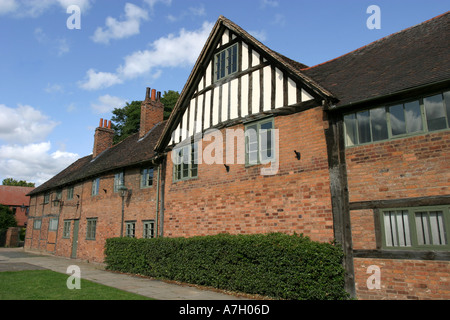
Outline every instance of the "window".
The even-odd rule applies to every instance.
[[[221,51],[215,55],[215,61],[214,59],[215,69],[215,75],[214,77],[215,81],[219,80],[228,76],[238,71],[238,44],[235,44]]]
[[[62,190],[57,190],[55,194],[55,199],[51,202],[53,202],[53,206],[59,206],[60,204],[60,202],[62,198]]]
[[[49,194],[48,192],[44,194],[44,204],[48,204],[49,202],[50,196],[50,192]]]
[[[444,98],[442,94],[436,95],[424,98],[424,106],[426,112],[427,124],[429,131],[438,130],[448,128],[448,118],[450,118],[450,114],[447,114],[446,109],[449,109],[445,107],[444,102]],[[450,91],[445,93],[446,95],[447,101],[445,101],[448,105],[449,101],[448,98]]]
[[[141,188],[144,188],[152,186],[153,184],[154,169],[153,168],[149,168],[147,169],[143,169],[141,172]]]
[[[58,227],[58,218],[51,218],[49,221],[49,231],[56,231]]]
[[[144,221],[143,224],[143,238],[154,238],[154,226],[155,224],[153,220],[149,220],[151,221]]]
[[[96,234],[96,229],[97,219],[95,218],[91,218],[87,219],[87,224],[86,239],[89,240],[95,240]]]
[[[135,225],[136,225],[135,221],[129,221],[131,222],[126,222],[126,237],[128,237],[135,238]]]
[[[402,248],[421,249],[425,248],[438,249],[449,249],[449,239],[450,209],[447,207],[421,207],[417,208],[406,208],[382,211],[382,219],[383,246],[386,248]]]
[[[250,124],[245,127],[245,136],[246,164],[249,165],[259,164],[263,163],[264,164],[269,162],[274,159],[275,155],[274,150],[274,132],[273,134],[274,124],[273,119],[265,120]]]
[[[418,100],[407,103],[392,106],[388,108],[390,116],[390,122],[392,130],[391,132],[393,137],[394,136],[411,133],[419,132],[423,131],[423,126],[421,113],[420,104]]]
[[[70,187],[68,187],[67,190],[67,200],[71,200],[73,199],[74,191],[74,187],[72,186]]]
[[[35,219],[33,223],[33,229],[39,230],[41,227],[41,219]]]
[[[114,183],[114,192],[118,192],[120,186],[124,185],[124,173],[122,172],[115,174]]]
[[[188,145],[183,146],[178,148],[173,151],[175,154],[174,161],[175,159],[174,168],[174,181],[187,180],[198,176],[198,144],[195,142]]]
[[[92,181],[92,190],[91,195],[93,196],[98,195],[99,191],[99,186],[100,178],[97,178]]]
[[[385,107],[384,106],[345,115],[344,116],[345,135],[346,145],[349,146],[379,141],[420,133],[450,128],[450,91],[414,100]]]
[[[65,220],[64,223],[63,234],[63,238],[70,238],[70,233],[71,221],[69,220]]]

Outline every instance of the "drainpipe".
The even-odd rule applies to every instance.
[[[161,165],[162,164],[158,165],[157,178],[156,198],[156,209],[155,228],[155,237],[157,237],[159,236],[158,231],[159,222],[158,224],[159,218],[159,201],[160,177]]]
[[[165,156],[161,164],[162,167],[161,172],[162,170],[161,175],[163,178],[161,184],[161,198],[160,203],[161,201],[160,214],[160,236],[163,237],[164,231],[164,199],[165,179],[165,174],[167,157]]]

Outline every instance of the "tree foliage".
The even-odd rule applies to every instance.
[[[112,124],[112,128],[115,132],[114,139],[114,144],[115,144],[123,140],[129,136],[135,133],[139,132],[140,126],[141,105],[142,101],[132,101],[131,103],[127,103],[123,108],[115,108],[112,112],[114,116],[111,118]],[[171,90],[165,91],[163,96],[161,97],[161,101],[164,105],[164,120],[168,119],[173,108],[174,107],[179,96],[178,92]]]
[[[2,205],[0,205],[0,230],[4,229],[8,229],[10,227],[16,227],[17,223],[13,213],[9,208],[9,207]]]
[[[9,186],[16,186],[31,187],[35,187],[35,183],[27,182],[23,180],[21,180],[19,181],[12,178],[7,178],[3,180],[2,185]]]

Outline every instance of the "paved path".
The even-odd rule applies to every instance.
[[[13,271],[43,269],[48,269],[65,274],[69,265],[77,265],[81,271],[81,278],[112,287],[160,300],[247,300],[241,297],[211,290],[207,290],[191,286],[174,284],[169,283],[162,281],[111,272],[104,269],[104,265],[98,264],[88,263],[78,260],[52,256],[34,254],[24,251],[23,248],[0,248],[0,272],[5,271]]]

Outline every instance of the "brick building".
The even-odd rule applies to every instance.
[[[30,217],[41,227],[28,230],[26,248],[46,249],[57,254],[101,261],[104,239],[119,235],[122,227],[125,235],[143,237],[147,221],[153,221],[153,235],[172,237],[232,233],[265,233],[269,232],[302,233],[316,241],[327,242],[334,241],[344,249],[348,292],[361,299],[450,299],[449,231],[450,227],[450,51],[448,39],[450,14],[446,13],[423,23],[389,36],[338,58],[313,67],[308,67],[269,49],[234,23],[223,17],[218,19],[167,122],[151,121],[142,107],[141,132],[115,146],[107,143],[91,156],[81,159],[32,193]],[[138,188],[146,168],[158,172],[151,189]],[[121,198],[113,188],[122,184],[133,190],[124,201],[125,217],[121,220]],[[72,187],[78,198],[62,203],[58,190]],[[51,238],[47,224],[50,219],[59,223]],[[100,195],[91,195],[100,177]],[[75,222],[78,245],[73,239]],[[52,198],[59,206],[50,206]]]
[[[0,204],[7,206],[12,210],[15,216],[18,227],[26,227],[28,210],[29,206],[30,198],[27,194],[33,190],[33,187],[7,186],[0,185]]]
[[[54,177],[31,192],[30,211],[30,224],[27,229],[25,249],[44,251],[67,257],[78,258],[90,261],[101,262],[104,256],[103,250],[106,238],[122,236],[153,237],[155,233],[158,213],[156,189],[157,170],[155,168],[158,158],[153,148],[164,126],[163,115],[163,106],[160,100],[160,91],[147,89],[146,97],[141,106],[141,118],[153,119],[141,123],[139,132],[113,146],[113,132],[110,121],[101,119],[99,127],[95,131],[93,154],[80,159]]]

